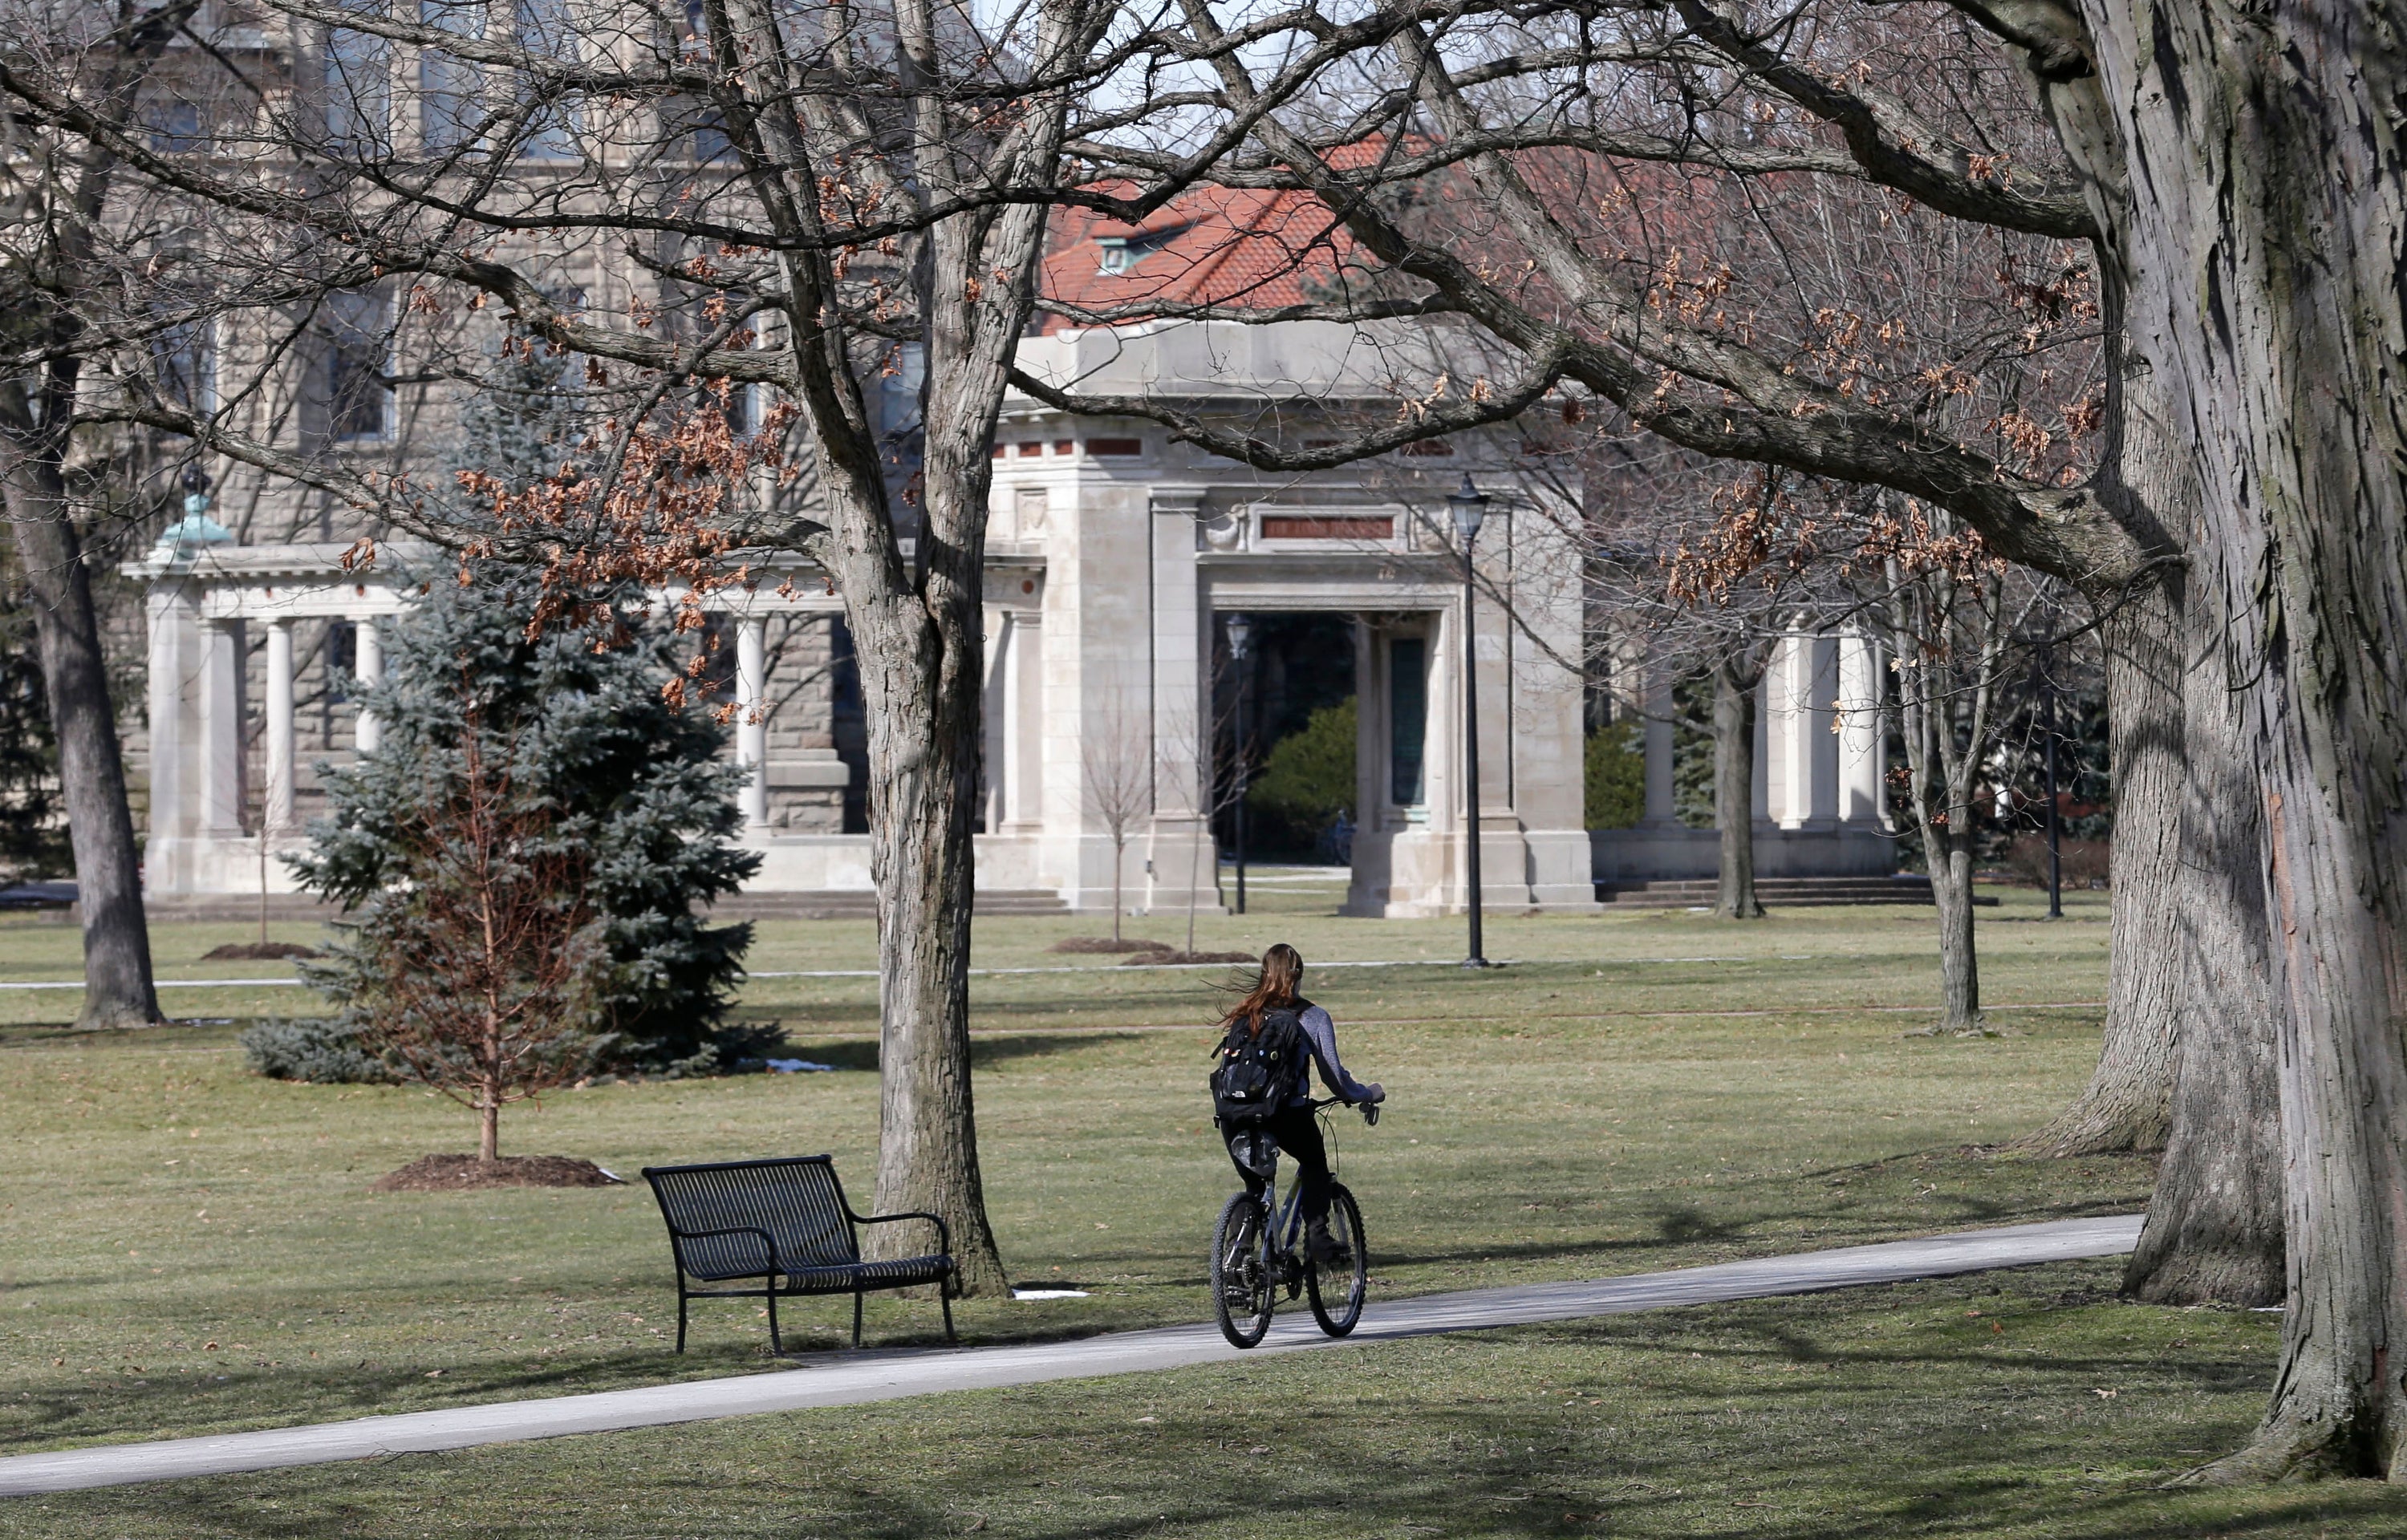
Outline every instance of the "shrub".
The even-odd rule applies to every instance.
[[[1585,827],[1593,829],[1620,829],[1635,827],[1645,813],[1645,774],[1643,726],[1633,723],[1617,723],[1588,733],[1584,749]]]
[[[1278,741],[1247,789],[1246,807],[1266,825],[1260,833],[1263,846],[1307,849],[1356,799],[1357,703],[1352,696],[1312,713],[1302,728]]]
[[[362,1040],[360,1023],[337,1019],[261,1020],[237,1037],[251,1070],[269,1078],[320,1083],[395,1083],[406,1078],[395,1066]]]

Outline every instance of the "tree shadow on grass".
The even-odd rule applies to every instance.
[[[59,1500],[93,1521],[55,1532],[290,1538],[409,1532],[487,1540],[707,1533],[731,1540],[892,1539],[969,1533],[1045,1540],[1124,1540],[1170,1533],[1549,1536],[1599,1534],[1798,1540],[2045,1534],[2069,1540],[2172,1540],[2174,1536],[2399,1533],[2407,1502],[2373,1482],[2218,1493],[2158,1490],[2200,1451],[2244,1438],[2270,1376],[2254,1336],[2225,1333],[2180,1362],[2166,1359],[2164,1312],[2050,1303],[2096,1267],[2064,1263],[2037,1277],[1904,1285],[1895,1295],[1776,1300],[1450,1336],[1442,1348],[1399,1344],[966,1398],[947,1397],[163,1486]],[[1992,1349],[1958,1307],[1973,1299],[2031,1335],[2025,1357]],[[2120,1403],[2091,1400],[2097,1384],[2123,1387]],[[1865,1340],[1881,1321],[1908,1335]]]
[[[988,1069],[1018,1059],[1041,1058],[1078,1052],[1094,1045],[1142,1040],[1139,1033],[1101,1030],[1068,1034],[1032,1033],[1013,1034],[980,1033],[971,1038],[973,1069]],[[879,1044],[875,1038],[819,1037],[807,1031],[790,1032],[790,1054],[842,1071],[876,1072],[879,1066]]]

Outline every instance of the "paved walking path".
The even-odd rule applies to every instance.
[[[0,1458],[0,1496],[27,1495],[171,1478],[246,1472],[776,1411],[862,1404],[915,1395],[1167,1369],[1241,1357],[1209,1323],[1024,1346],[826,1354],[792,1369],[588,1394],[484,1405],[248,1433]],[[2139,1216],[2109,1216],[1986,1230],[1596,1280],[1484,1289],[1373,1303],[1349,1343],[1383,1342],[1420,1335],[1803,1293],[2129,1252],[2140,1230]],[[1334,1347],[1301,1307],[1280,1315],[1257,1354]]]

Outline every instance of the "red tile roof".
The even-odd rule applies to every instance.
[[[1222,304],[1245,308],[1276,308],[1324,296],[1345,270],[1367,271],[1353,241],[1324,204],[1307,192],[1197,189],[1135,225],[1086,210],[1064,210],[1056,217],[1041,281],[1046,297],[1092,308],[1138,307],[1161,305]],[[1047,315],[1039,321],[1042,331],[1083,324],[1072,318]]]

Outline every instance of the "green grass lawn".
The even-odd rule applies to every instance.
[[[2147,1310],[2111,1302],[2112,1266],[2096,1265],[1146,1377],[0,1505],[0,1534],[918,1534],[957,1530],[1065,1535],[1286,1533],[1268,1514],[1403,1533],[2102,1533],[2140,1522],[2267,1533],[2320,1508],[2303,1498],[2153,1497],[2144,1482],[2241,1437],[2262,1404],[2275,1318]],[[1986,1152],[2044,1119],[2080,1087],[2096,1050],[2105,939],[2103,896],[2080,895],[2061,925],[2015,894],[1982,916],[1983,972],[2001,1038],[1920,1038],[1936,989],[1929,910],[1795,911],[1744,927],[1684,913],[1490,922],[1491,974],[1437,967],[1321,970],[1306,985],[1337,1016],[1349,1066],[1394,1095],[1381,1127],[1338,1124],[1346,1179],[1364,1201],[1379,1294],[1632,1271],[1980,1224],[2137,1208],[2150,1180],[2144,1161],[2031,1162]],[[71,993],[0,991],[0,1124],[9,1129],[0,1237],[0,1452],[220,1431],[760,1369],[773,1363],[753,1306],[699,1304],[693,1352],[677,1359],[665,1243],[646,1189],[385,1195],[366,1184],[421,1152],[469,1148],[468,1115],[420,1090],[279,1085],[244,1073],[234,1024],[308,999],[274,990],[169,993],[186,1025],[121,1036],[69,1033]],[[964,1336],[987,1342],[1204,1318],[1203,1243],[1231,1180],[1202,1093],[1218,973],[1092,968],[982,975],[973,986],[981,1145],[993,1216],[1015,1279],[1090,1290],[1088,1300],[964,1305]],[[505,1151],[586,1155],[631,1178],[646,1163],[831,1150],[865,1202],[876,1138],[873,978],[754,978],[742,1003],[835,1073],[595,1086],[505,1118]],[[1460,925],[1336,920],[1326,893],[1267,889],[1286,911],[1203,921],[1200,946],[1252,948],[1289,938],[1315,961],[1455,957]],[[764,924],[751,961],[760,973],[868,968],[875,955],[865,923]],[[1095,922],[1047,917],[980,921],[980,968],[1067,968],[1049,944]],[[162,978],[263,977],[279,968],[196,961],[249,926],[172,925],[154,933]],[[72,977],[73,932],[34,921],[0,923],[0,979]],[[933,1302],[873,1302],[872,1337],[892,1345],[935,1338]],[[2407,1508],[2325,1493],[2334,1533],[2398,1533]],[[841,1301],[781,1310],[805,1345],[834,1346],[849,1313]],[[1131,933],[1183,940],[1183,916],[1132,920]],[[2030,1409],[1976,1437],[1993,1402]]]

